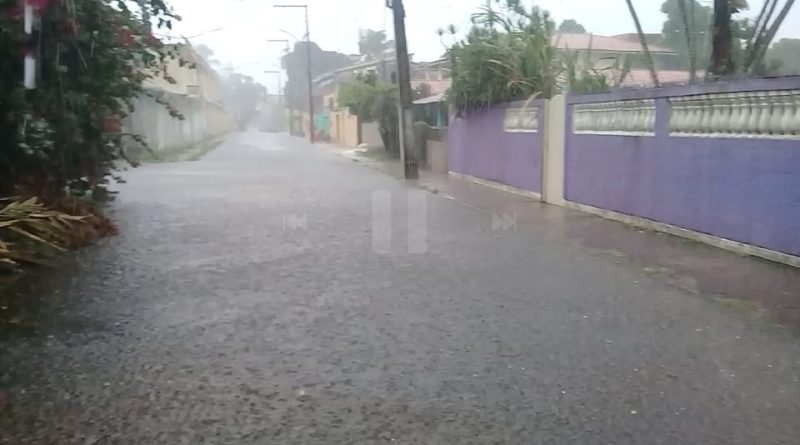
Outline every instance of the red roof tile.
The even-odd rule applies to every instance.
[[[565,33],[555,33],[551,38],[551,43],[559,49],[580,50],[587,50],[590,48],[597,51],[603,51],[623,53],[628,52],[642,52],[642,48],[639,42],[630,40],[625,38],[604,36],[589,34]],[[674,53],[671,49],[657,45],[647,45],[651,53]]]
[[[411,85],[412,89],[416,89],[419,85],[424,83],[430,85],[430,91],[431,95],[437,95],[445,93],[449,89],[451,85],[451,79],[444,79],[442,80],[412,80]]]
[[[621,85],[624,87],[650,87],[654,86],[652,80],[649,70],[645,69],[632,69],[626,76]],[[690,79],[689,72],[680,70],[659,70],[656,74],[661,84],[667,84],[688,83]],[[617,70],[613,71],[609,70],[605,72],[611,84],[615,84],[621,73]],[[703,73],[698,73],[699,77]]]

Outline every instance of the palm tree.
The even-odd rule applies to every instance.
[[[390,43],[387,42],[386,31],[361,30],[359,36],[359,53],[370,60],[380,59],[386,49],[390,48]]]
[[[630,13],[634,21],[645,56],[654,86],[659,87],[660,85],[651,54],[639,19],[631,0],[626,0]]]
[[[728,0],[714,0],[713,26],[712,39],[712,49],[710,65],[708,70],[710,75],[717,78],[731,75],[734,71],[734,66],[732,52],[732,40],[731,21],[733,8]]]
[[[690,83],[695,83],[697,79],[697,58],[696,49],[694,41],[694,28],[693,24],[694,20],[694,0],[691,3],[692,12],[687,9],[686,0],[678,0],[678,4],[685,33],[688,51],[690,70]]]
[[[777,32],[794,4],[794,0],[787,0],[775,20],[771,24],[769,22],[778,2],[777,0],[767,0],[764,5],[757,19],[754,34],[748,44],[748,50],[744,66],[742,72],[751,73],[758,67]],[[771,4],[767,11],[767,3]]]

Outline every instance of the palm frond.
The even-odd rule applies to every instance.
[[[19,259],[28,256],[26,252],[32,250],[51,249],[57,251],[63,251],[70,244],[77,226],[85,223],[85,217],[71,215],[48,208],[36,198],[22,199],[3,198],[0,203],[4,204],[0,211],[0,263],[14,266],[18,265]]]

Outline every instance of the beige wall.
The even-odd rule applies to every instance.
[[[171,93],[182,95],[188,94],[188,85],[199,85],[198,74],[196,70],[191,69],[187,66],[181,67],[178,59],[168,59],[165,64],[166,66],[166,74],[163,72],[158,72],[153,77],[146,80],[143,85],[145,88],[162,90]],[[168,76],[175,80],[175,83],[169,82],[166,77]]]
[[[426,141],[426,154],[427,157],[426,164],[431,171],[439,173],[448,173],[448,148],[446,142],[435,141],[430,139]]]
[[[164,107],[145,97],[140,98],[138,107],[128,121],[133,133],[141,134],[155,149],[166,150],[189,145],[225,134],[234,128],[234,119],[222,104],[222,85],[219,77],[194,51],[190,46],[180,46],[178,57],[165,60],[166,75],[162,71],[144,82],[144,87],[150,90],[163,93],[166,100],[184,115],[184,121],[168,116]],[[168,81],[167,76],[171,77],[175,82]],[[181,59],[188,63],[181,66]]]
[[[235,125],[233,117],[221,104],[205,101],[205,110],[208,134],[212,137],[217,137],[232,131]]]
[[[361,143],[365,144],[369,147],[383,147],[383,142],[379,131],[379,127],[377,122],[366,122],[361,124],[362,136]]]
[[[545,126],[543,144],[543,188],[542,197],[543,201],[558,205],[564,205],[565,134],[566,128],[566,104],[564,95],[557,95],[545,102]]]
[[[158,151],[169,151],[188,147],[200,142],[219,137],[230,131],[233,125],[233,121],[227,111],[221,107],[198,98],[166,92],[164,99],[170,103],[174,108],[184,116],[183,120],[171,116],[164,105],[157,103],[153,98],[143,95],[135,100],[135,112],[126,117],[124,121],[125,132],[136,134],[142,137],[151,149]],[[135,149],[140,149],[137,144],[131,143],[130,148]]]
[[[357,116],[352,115],[346,111],[330,112],[330,128],[331,142],[344,146],[354,147],[359,145],[359,139],[358,135],[359,129],[359,124]]]
[[[339,86],[340,85],[336,84],[331,92],[327,94],[324,94],[322,98],[323,102],[323,108],[329,111],[329,112],[338,111],[338,104]]]
[[[308,138],[309,132],[309,124],[310,122],[309,117],[309,113],[293,110],[291,112],[293,119],[297,119],[298,115],[302,120],[302,130],[305,137]]]
[[[222,103],[222,87],[220,78],[194,51],[191,47],[183,45],[180,49],[176,58],[170,58],[165,61],[166,74],[162,71],[155,74],[153,78],[145,80],[144,88],[157,89],[180,95],[192,94],[201,96],[207,101]],[[173,83],[167,80],[167,75],[176,81]],[[181,59],[188,63],[181,66]],[[193,69],[190,64],[196,65]]]

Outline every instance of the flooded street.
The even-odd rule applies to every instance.
[[[800,436],[800,347],[796,333],[798,271],[572,212],[464,184],[431,194],[297,139],[262,133],[232,134],[222,146],[197,162],[148,165],[130,172],[111,211],[121,234],[67,257],[59,269],[23,278],[11,291],[28,301],[13,304],[19,320],[0,335],[0,443],[17,444],[453,444],[795,444]],[[424,203],[427,230],[421,235],[408,228],[419,211],[408,202]],[[493,228],[492,214],[516,215],[516,229]],[[376,226],[376,214],[388,223]]]

